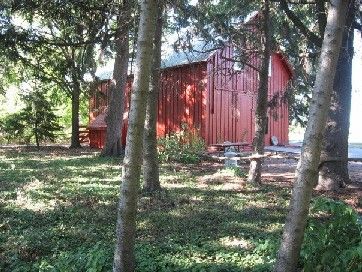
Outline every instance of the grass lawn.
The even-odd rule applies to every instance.
[[[3,149],[0,154],[0,271],[111,271],[115,234],[116,210],[120,179],[120,161],[115,159],[99,158],[98,153],[87,150],[73,151],[60,148],[28,149]],[[267,182],[258,188],[246,186],[241,178],[235,177],[231,170],[222,170],[222,165],[206,162],[199,165],[161,165],[161,178],[164,191],[153,197],[145,195],[140,196],[137,224],[137,238],[136,245],[137,271],[270,271],[275,259],[290,193],[290,183],[274,178],[274,182]]]

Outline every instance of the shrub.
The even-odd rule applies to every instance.
[[[22,115],[19,113],[12,113],[14,114],[9,114],[3,117],[0,121],[0,133],[1,137],[5,139],[9,143],[13,141],[17,141],[21,142],[23,138],[26,128],[26,126],[23,121]]]
[[[311,211],[314,216],[309,222],[306,231],[301,254],[304,267],[304,271],[358,271],[362,271],[362,239],[361,241],[362,229],[361,222],[359,222],[357,213],[350,207],[342,202],[332,200],[325,198],[319,198],[313,203]]]
[[[205,149],[205,144],[204,140],[200,136],[198,130],[190,128],[187,125],[183,125],[181,132],[171,134],[165,137],[158,140],[159,154],[160,161],[164,162],[169,161],[175,161],[183,163],[196,163],[200,162],[202,154]]]
[[[33,138],[38,147],[41,142],[48,141],[54,142],[56,140],[57,134],[62,128],[58,122],[58,117],[54,114],[52,105],[42,93],[38,92],[35,92],[24,96],[25,106],[20,112],[7,115],[0,120],[0,137],[5,138],[9,142],[30,143]]]

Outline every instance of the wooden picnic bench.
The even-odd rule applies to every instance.
[[[228,142],[224,142],[226,143],[211,144],[210,147],[213,147],[217,149],[217,151],[221,151],[226,152],[224,151],[228,148],[234,147],[235,149],[236,147],[239,152],[244,151],[245,151],[245,148],[250,146],[250,144],[246,142],[233,142],[235,143]]]

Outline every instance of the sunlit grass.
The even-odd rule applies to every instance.
[[[64,151],[56,153],[51,150],[31,151],[8,150],[0,152],[0,232],[0,271],[111,271],[113,247],[115,238],[116,209],[118,200],[120,178],[120,160],[103,158],[92,152],[84,152],[80,154]],[[286,201],[289,195],[289,189],[265,185],[258,187],[245,186],[242,179],[234,176],[232,172],[221,170],[220,166],[211,164],[202,166],[162,165],[161,170],[162,192],[154,196],[140,194],[136,251],[137,271],[270,271],[274,259],[284,217]]]

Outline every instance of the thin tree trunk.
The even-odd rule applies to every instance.
[[[264,47],[262,57],[262,63],[261,68],[259,74],[259,83],[257,101],[257,105],[255,115],[255,135],[253,141],[254,150],[254,154],[259,155],[264,155],[264,142],[265,134],[267,123],[267,113],[268,91],[268,71],[270,59],[271,46],[270,15],[270,6],[269,0],[264,0],[262,24],[263,25],[262,30],[264,37]],[[250,167],[248,177],[248,183],[261,183],[261,177],[262,159],[253,159],[250,163]]]
[[[332,0],[329,11],[318,69],[315,85],[313,91],[313,96],[309,114],[309,118],[305,134],[301,156],[296,172],[296,178],[291,198],[289,211],[284,228],[282,239],[276,263],[275,270],[279,272],[296,271],[297,267],[306,224],[313,187],[317,184],[318,178],[318,166],[320,161],[321,147],[323,135],[328,113],[333,84],[333,80],[335,73],[340,49],[348,2],[343,0]]]
[[[122,5],[119,9],[115,42],[116,46],[116,56],[114,65],[113,76],[110,88],[110,93],[109,104],[106,117],[106,122],[107,126],[106,133],[105,145],[101,153],[101,156],[119,156],[122,152],[122,130],[123,124],[124,102],[124,96],[127,83],[127,78],[129,54],[129,27],[131,18],[130,13],[129,0],[124,0]]]
[[[117,215],[117,228],[116,232],[117,240],[114,257],[113,271],[118,272],[123,272],[134,271],[135,267],[134,245],[135,241],[137,202],[140,178],[142,155],[144,126],[146,109],[146,100],[151,70],[153,49],[153,42],[157,12],[157,0],[140,0],[140,20],[138,36],[135,75],[131,97],[131,105],[129,119],[129,125],[127,135],[127,141],[122,172],[122,181],[120,189],[120,197]]]
[[[37,122],[38,118],[38,114],[36,111],[35,115],[36,113],[36,117],[34,134],[37,148],[39,148],[40,147],[38,127],[38,120]]]
[[[80,99],[80,95],[81,91],[80,84],[75,75],[72,79],[73,81],[73,87],[71,99],[72,105],[72,128],[71,143],[70,148],[77,148],[81,147],[81,145],[79,139],[79,117]]]
[[[340,158],[341,161],[326,162],[320,169],[319,174],[319,179],[317,189],[324,190],[338,190],[343,187],[349,181],[348,162],[348,144],[350,111],[351,107],[352,77],[351,79],[352,69],[352,62],[354,50],[353,43],[354,30],[352,26],[355,16],[356,9],[355,0],[350,0],[349,3],[348,15],[345,26],[341,49],[338,62],[336,76],[335,76],[330,108],[324,138],[324,142],[322,150],[322,158]]]
[[[155,33],[154,44],[152,72],[149,91],[147,99],[147,104],[144,136],[143,140],[144,144],[143,154],[143,172],[144,182],[143,189],[148,192],[153,192],[161,189],[159,178],[159,169],[157,145],[157,104],[160,85],[161,48],[162,42],[162,27],[163,23],[162,14],[163,7],[159,4],[158,11],[159,16],[157,20]]]

